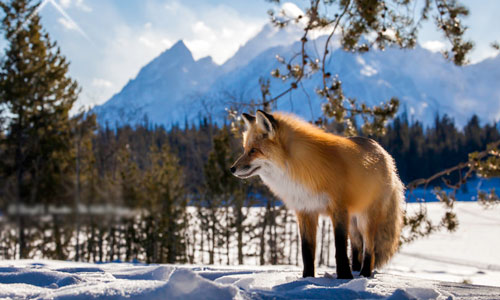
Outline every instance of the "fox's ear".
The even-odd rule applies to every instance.
[[[256,116],[256,123],[263,131],[267,133],[270,138],[274,137],[277,128],[277,124],[276,120],[272,115],[261,110],[258,110]]]
[[[247,129],[251,127],[254,122],[255,124],[256,117],[246,113],[243,113],[242,116],[242,118],[244,121]]]

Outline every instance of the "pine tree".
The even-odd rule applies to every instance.
[[[13,191],[18,207],[22,204],[37,204],[62,203],[68,200],[67,187],[72,186],[71,177],[67,174],[74,170],[72,157],[71,128],[69,112],[78,96],[78,84],[67,75],[69,64],[61,53],[56,43],[51,41],[49,35],[43,30],[37,10],[38,5],[26,0],[0,1],[0,6],[4,13],[2,27],[8,45],[0,73],[0,104],[6,107],[9,114],[7,135],[4,141],[6,156],[10,163],[7,167],[8,175],[12,181]],[[26,219],[19,215],[19,257],[24,258],[29,257],[29,250],[24,230]],[[57,246],[62,242],[56,240]]]
[[[81,224],[82,222],[80,214],[80,209],[86,201],[83,201],[86,195],[94,195],[96,186],[95,165],[95,161],[92,150],[92,144],[93,132],[96,128],[96,116],[93,114],[84,115],[87,114],[83,111],[73,118],[73,140],[75,160],[75,182],[73,210],[73,223],[75,226],[75,261],[80,261],[83,255],[81,252],[83,248],[80,242]]]
[[[152,251],[152,262],[168,263],[183,262],[186,260],[184,233],[187,225],[185,219],[187,203],[187,199],[184,191],[182,170],[179,164],[178,159],[171,151],[168,145],[164,144],[159,150],[154,144],[149,155],[150,164],[149,168],[144,177],[147,197],[143,203],[143,207],[147,209],[147,217],[155,230],[151,230],[147,238]]]
[[[215,250],[220,239],[219,234],[224,230],[220,223],[220,219],[222,218],[220,208],[224,205],[223,196],[225,187],[223,183],[225,181],[224,170],[221,170],[220,166],[221,162],[225,165],[225,154],[218,153],[216,138],[214,138],[214,148],[210,153],[208,158],[204,166],[204,177],[205,179],[204,186],[200,189],[202,194],[198,200],[199,204],[198,215],[200,219],[203,229],[207,231],[208,242],[209,264],[215,264]],[[227,148],[221,147],[223,148],[218,150],[224,150]]]

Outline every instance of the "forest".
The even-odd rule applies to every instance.
[[[241,121],[228,120],[226,124],[214,124],[209,116],[191,124],[177,125],[167,128],[150,124],[147,120],[136,126],[117,127],[112,124],[98,124],[92,111],[72,112],[81,90],[77,82],[68,75],[69,62],[41,26],[36,4],[22,0],[0,3],[3,13],[1,26],[7,45],[0,69],[0,203],[2,229],[0,233],[0,259],[41,258],[96,262],[120,260],[153,263],[172,263],[176,262],[242,264],[251,259],[260,264],[298,263],[298,239],[293,215],[256,179],[241,182],[231,175],[229,168],[241,151]],[[457,165],[449,180],[462,182],[461,169],[469,168],[468,176],[483,175],[498,175],[498,143],[500,136],[498,124],[483,124],[476,115],[462,128],[457,128],[448,116],[436,116],[432,127],[410,121],[404,113],[395,118],[399,103],[395,98],[380,107],[369,108],[363,104],[356,108],[354,99],[345,100],[340,81],[331,77],[323,65],[324,88],[318,91],[325,99],[324,113],[327,118],[319,125],[332,133],[348,135],[354,131],[375,139],[394,156],[402,180],[407,184]],[[288,66],[289,75],[281,75],[286,79],[294,79],[288,91],[297,88],[306,70],[320,70],[316,62],[311,60],[302,50],[302,65]],[[321,228],[326,239],[321,241],[320,264],[327,262],[330,251],[331,226],[323,221]],[[261,108],[269,110],[279,97],[269,98],[269,83],[263,82]],[[459,66],[469,45],[457,40],[456,56]],[[309,11],[311,24],[319,27],[317,8],[319,1]],[[355,43],[363,33],[357,30],[347,45],[362,51]],[[364,122],[359,127],[354,123],[362,115]],[[406,225],[418,229],[419,225],[408,220]],[[430,186],[443,184],[437,180],[425,183]],[[441,201],[452,203],[446,195],[440,195]],[[484,150],[495,141],[494,150]],[[493,190],[491,199],[498,199]],[[444,216],[451,220],[452,213]],[[379,43],[389,43],[386,38]],[[347,101],[353,107],[345,107]]]
[[[59,197],[43,193],[44,182],[50,174],[36,173],[25,178],[39,185],[28,184],[23,192],[27,196],[21,204],[9,201],[9,182],[16,179],[4,171],[1,208],[3,213],[0,252],[2,258],[28,258],[39,257],[55,259],[99,262],[104,261],[142,261],[150,263],[244,263],[250,260],[260,264],[298,263],[298,238],[294,223],[294,216],[256,179],[242,181],[231,175],[229,168],[241,151],[241,131],[231,130],[230,126],[211,123],[206,119],[199,120],[197,124],[176,125],[169,129],[152,125],[145,121],[142,125],[117,128],[97,126],[93,114],[87,114],[74,124],[67,165],[50,184],[60,187]],[[418,178],[426,178],[439,171],[467,160],[468,154],[485,148],[487,144],[500,138],[500,131],[495,124],[482,124],[477,116],[473,116],[463,128],[457,128],[448,116],[437,116],[432,127],[424,127],[420,122],[410,122],[404,114],[387,124],[385,136],[375,137],[395,158],[401,178],[406,184]],[[330,253],[330,235],[325,235],[326,241],[322,241],[320,262],[327,262],[326,253]],[[22,227],[23,248],[15,247],[21,241],[15,225]],[[343,125],[332,123],[325,127],[334,133]],[[321,230],[331,230],[330,223],[323,221]],[[54,172],[48,167],[45,172]]]

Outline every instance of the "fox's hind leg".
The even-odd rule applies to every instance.
[[[349,234],[351,247],[351,251],[352,271],[357,271],[358,273],[361,269],[361,265],[363,256],[363,239],[360,231],[359,230],[357,222],[357,219],[354,215],[351,219],[351,222],[349,228]]]
[[[362,267],[360,273],[361,276],[368,277],[372,277],[372,272],[374,268],[375,262],[375,237],[377,230],[377,224],[374,219],[376,218],[371,218],[368,223],[362,235],[363,237],[363,241],[364,249]]]
[[[315,277],[315,267],[314,263],[315,257],[316,239],[316,235],[318,219],[318,213],[310,213],[297,211],[297,216],[302,246],[303,270],[303,277]]]
[[[341,210],[332,214],[332,222],[334,226],[335,249],[335,253],[337,268],[337,278],[342,279],[352,279],[353,277],[351,270],[347,253],[347,241],[349,226],[349,218],[347,210]]]

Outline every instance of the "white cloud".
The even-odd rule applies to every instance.
[[[61,6],[65,8],[68,8],[70,6],[71,2],[71,0],[61,0],[59,1]]]
[[[228,28],[222,28],[222,37],[225,38],[232,38],[234,36],[235,32],[235,31]]]
[[[92,82],[92,86],[99,88],[109,88],[113,86],[113,84],[111,81],[100,78],[94,78]]]
[[[304,27],[308,24],[309,19],[306,13],[295,4],[290,2],[282,3],[279,9],[275,10],[276,15],[275,16],[277,20],[286,21],[293,20],[295,24],[296,21],[300,27]],[[317,28],[312,31],[319,31]],[[299,15],[301,18],[299,19]]]
[[[183,9],[183,12],[187,14],[192,21],[191,32],[184,37],[186,44],[193,54],[195,59],[207,56],[211,56],[216,63],[221,64],[231,57],[238,49],[252,37],[256,35],[263,25],[267,22],[267,18],[259,19],[250,19],[246,18],[232,8],[223,5],[219,5],[202,11],[194,11],[188,7],[178,6],[178,9]]]
[[[163,44],[164,48],[170,48],[173,44],[173,42],[167,39],[163,38],[162,40],[161,38],[161,43]]]
[[[85,3],[84,0],[76,0],[76,7],[77,7],[82,10],[86,12],[92,12],[92,8]]]
[[[148,12],[148,21],[155,25],[150,29],[151,33],[147,37],[149,42],[156,41],[160,42],[166,39],[168,42],[162,42],[163,48],[158,54],[165,49],[165,45],[172,45],[171,41],[183,40],[191,51],[195,60],[210,55],[216,63],[221,64],[231,57],[246,41],[255,35],[268,20],[264,12],[261,18],[256,19],[247,16],[226,5],[221,4],[211,5],[204,4],[203,7],[194,7],[179,1],[170,1],[166,3],[147,2],[145,6]],[[135,36],[145,37],[144,32],[138,32]],[[144,46],[152,43],[145,43],[144,38],[142,42]]]
[[[173,42],[169,38],[165,37],[165,34],[157,29],[154,29],[151,22],[149,22],[144,25],[144,30],[137,30],[140,32],[136,33],[139,35],[138,40],[142,45],[147,47],[155,52],[159,54],[160,53],[169,47],[173,45]],[[127,46],[131,47],[132,45]],[[133,28],[131,32],[133,32]]]
[[[207,53],[209,52],[212,45],[211,44],[209,41],[202,39],[196,39],[192,40],[188,40],[185,42],[187,47],[193,52],[200,53]]]
[[[92,73],[94,78],[104,78],[112,84],[112,87],[101,81],[92,80],[91,84],[84,86],[84,92],[82,96],[90,98],[88,102],[100,104],[107,100],[114,94],[120,91],[129,80],[135,77],[141,68],[173,44],[169,36],[163,31],[164,27],[156,25],[156,22],[151,22],[155,25],[150,28],[144,28],[144,23],[139,24],[135,27],[130,26],[126,21],[117,19],[120,21],[115,20],[105,39],[101,40],[100,44],[98,61],[95,65]],[[101,87],[95,86],[101,84]]]
[[[64,26],[67,29],[73,30],[73,29],[77,31],[84,37],[89,41],[91,41],[87,34],[83,31],[80,27],[70,16],[66,11],[59,3],[54,0],[47,0],[41,3],[44,5],[49,2],[59,13],[63,18],[58,18],[58,22]]]
[[[304,12],[295,4],[290,2],[285,2],[287,3],[283,3],[281,7],[281,11],[285,16],[293,18],[297,18],[299,16],[305,16]]]
[[[89,39],[82,39],[75,34],[78,29],[66,18],[57,11],[43,8],[42,15],[51,17],[43,18],[43,22],[49,26],[48,30],[59,43],[68,59],[71,60],[70,73],[83,87],[80,103],[85,104],[101,104],[124,86],[130,79],[135,77],[140,69],[179,39],[183,39],[191,50],[195,59],[211,55],[216,63],[222,64],[235,53],[241,45],[254,35],[269,21],[265,11],[270,7],[263,4],[252,3],[252,10],[245,11],[241,5],[235,5],[236,9],[230,7],[232,2],[207,1],[194,6],[189,1],[170,0],[129,1],[51,0],[70,12],[69,16],[75,16],[76,23],[85,29],[82,36],[91,36],[94,43],[89,43]],[[471,57],[474,62],[496,54],[489,46],[491,34],[486,30],[482,30],[485,36],[482,40],[487,40],[483,49],[479,40],[477,44],[476,56]],[[444,44],[438,35],[427,34],[423,35],[424,47],[439,51]],[[282,8],[291,16],[301,13],[294,4],[283,3]],[[323,31],[311,32],[312,38],[328,32],[328,28]],[[253,6],[262,8],[261,13],[255,13]],[[103,78],[112,85],[93,80]],[[489,27],[491,22],[486,22],[485,15],[480,16]],[[130,15],[130,6],[134,7],[133,15]],[[366,68],[366,75],[374,72]],[[334,47],[338,47],[338,38],[336,38]],[[93,11],[93,13],[80,13],[84,11]]]
[[[66,29],[71,30],[76,30],[78,28],[76,24],[70,20],[67,19],[63,17],[59,17],[61,18],[58,18],[58,22],[66,28]]]
[[[195,34],[205,36],[206,39],[212,39],[216,38],[212,29],[207,26],[204,22],[200,21],[199,21],[194,24],[193,23],[192,29]]]
[[[482,61],[486,59],[495,57],[499,55],[499,51],[494,49],[491,47],[476,47],[476,51],[474,54],[476,55],[471,56],[471,63],[474,64]]]
[[[69,18],[60,18],[52,19],[57,22],[59,34],[56,38],[61,44],[67,56],[71,60],[70,73],[83,86],[77,106],[84,106],[101,104],[120,91],[127,82],[136,76],[140,69],[180,39],[184,40],[196,60],[210,54],[216,63],[222,63],[229,58],[250,38],[255,35],[268,20],[265,12],[256,19],[225,5],[213,4],[203,4],[203,7],[194,7],[179,1],[169,2],[167,6],[164,1],[142,1],[135,19],[131,21],[118,7],[119,3],[108,1],[91,2],[94,10],[93,14],[78,14],[78,24],[72,24]],[[61,7],[70,11],[86,3],[80,0],[54,0]],[[93,44],[83,39],[75,39],[74,31],[79,29],[74,25],[81,24],[94,42]],[[46,14],[54,14],[52,10],[47,10]]]
[[[159,53],[164,50],[172,46],[173,42],[166,38],[161,38],[158,34],[154,33],[145,33],[137,39],[143,45]]]
[[[436,40],[429,40],[431,41],[426,41],[422,43],[422,47],[432,52],[439,52],[445,49],[445,45],[444,42]]]
[[[177,1],[173,1],[169,3],[166,3],[164,7],[164,8],[171,13],[176,13],[181,7],[181,6]]]
[[[363,67],[363,68],[360,72],[361,74],[365,76],[370,77],[378,73],[377,70],[372,67],[368,65],[367,65]]]
[[[155,47],[155,43],[147,38],[146,36],[142,36],[138,38],[139,42],[146,46],[150,48],[154,48]]]
[[[363,67],[360,71],[361,75],[367,76],[368,77],[372,76],[378,73],[378,71],[374,68],[366,63],[364,59],[360,56],[356,56],[356,61]]]
[[[84,0],[59,0],[59,4],[64,8],[66,9],[70,7],[73,3],[75,7],[83,11],[87,12],[91,12],[92,10],[92,8],[85,3]]]

